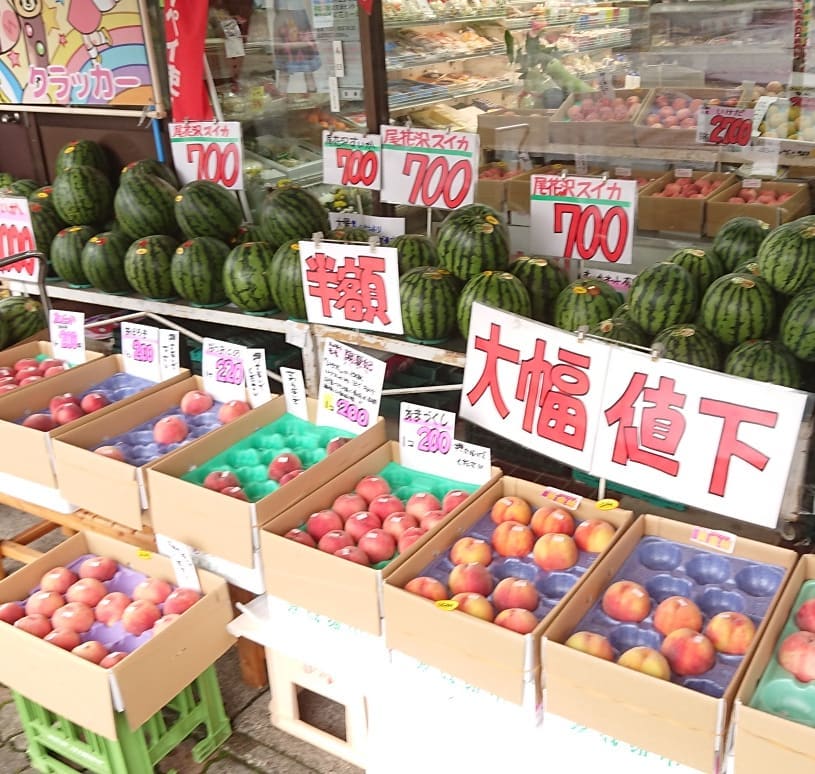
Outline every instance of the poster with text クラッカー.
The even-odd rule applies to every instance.
[[[153,94],[138,0],[0,0],[0,104],[75,105],[125,107],[140,107],[154,103]]]

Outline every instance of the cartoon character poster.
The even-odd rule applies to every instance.
[[[0,104],[86,105],[140,107],[154,103],[143,30],[137,0],[0,0]]]

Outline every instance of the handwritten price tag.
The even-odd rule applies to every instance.
[[[230,190],[243,190],[243,149],[240,122],[186,122],[170,124],[170,137],[173,162],[180,181],[184,184],[197,180],[205,180],[216,183]]]
[[[491,453],[489,448],[460,441],[454,441],[453,447],[450,457],[450,466],[445,474],[452,479],[466,483],[481,485],[487,482],[491,475]]]
[[[355,434],[359,434],[374,424],[378,415],[386,366],[384,362],[331,339],[326,339],[324,346],[318,397],[317,424],[340,428]]]
[[[202,374],[205,391],[209,392],[217,401],[226,402],[233,400],[246,400],[245,377],[245,347],[238,345],[209,338],[205,338],[203,342],[202,361]]]
[[[293,415],[305,420],[309,421],[308,408],[306,398],[306,391],[304,381],[303,372],[299,370],[281,366],[280,371],[284,393],[287,411]]]
[[[477,134],[389,126],[383,125],[381,129],[383,178],[381,197],[383,201],[414,206],[454,209],[473,203],[479,156],[479,139]]]
[[[141,377],[156,382],[161,381],[160,344],[159,328],[151,326],[127,322],[123,322],[121,326],[121,340],[126,372],[132,375]]]
[[[179,351],[179,334],[176,330],[159,329],[159,362],[161,379],[165,380],[177,375],[180,370]]]
[[[268,376],[266,370],[266,357],[265,350],[261,348],[245,349],[245,357],[244,366],[246,387],[251,407],[256,408],[271,400],[271,393]]]
[[[376,190],[381,188],[381,141],[379,135],[346,132],[342,133],[323,131],[323,183]]]
[[[29,204],[25,197],[0,197],[0,258],[4,258],[24,252],[36,249],[30,215]],[[0,270],[0,277],[24,281],[36,281],[39,269],[39,259],[31,258],[22,260]]]
[[[452,450],[456,417],[454,413],[402,401],[400,405],[399,439],[400,449],[400,460],[406,467],[423,472],[437,474],[440,466],[445,464],[445,459]]]
[[[752,142],[754,110],[750,108],[737,108],[708,105],[704,105],[699,112],[699,120],[697,124],[696,142],[741,147],[746,147]]]
[[[634,225],[637,196],[637,183],[632,180],[601,179],[550,175],[533,175],[531,179],[531,214],[530,245],[533,252],[551,256],[626,264],[632,262]]]
[[[55,310],[51,309],[49,317],[49,328],[54,357],[65,361],[73,365],[79,364],[85,361],[85,336],[84,329],[85,315],[81,312]]]
[[[189,545],[161,534],[156,534],[156,542],[160,553],[170,559],[173,565],[178,586],[193,589],[200,593],[202,589],[196,567],[193,560],[193,551]]]

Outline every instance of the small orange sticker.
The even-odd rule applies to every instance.
[[[611,510],[615,509],[619,507],[619,502],[614,499],[610,498],[606,498],[601,500],[596,503],[596,507],[601,510]]]
[[[435,602],[436,607],[443,610],[448,611],[455,610],[459,605],[458,601],[452,600],[439,600]]]
[[[147,560],[152,559],[152,552],[145,549],[139,549],[137,552],[137,557],[140,559]]]

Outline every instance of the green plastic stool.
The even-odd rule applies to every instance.
[[[193,747],[192,754],[197,763],[205,760],[231,735],[231,726],[225,712],[214,666],[210,666],[170,702],[135,731],[130,730],[124,713],[116,713],[117,740],[108,739],[78,725],[15,692],[12,692],[28,743],[28,754],[33,767],[46,774],[74,774],[78,771],[88,770],[97,774],[147,774],[154,771],[154,766],[172,751],[200,725],[206,726],[206,736]]]

